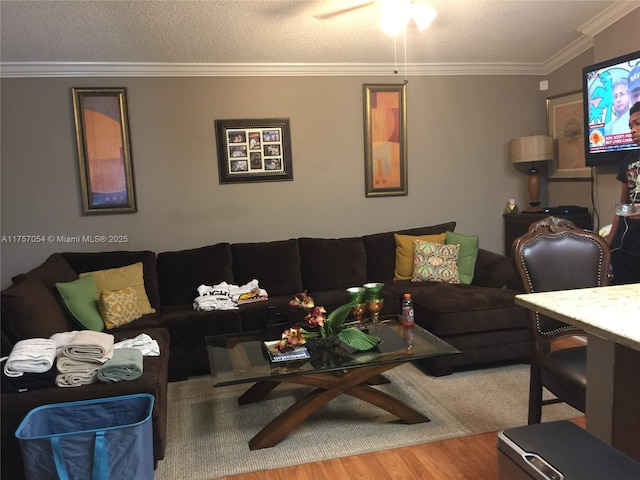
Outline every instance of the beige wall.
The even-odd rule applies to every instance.
[[[480,235],[481,247],[498,252],[503,250],[502,212],[507,199],[514,196],[521,207],[526,205],[526,169],[518,170],[508,162],[508,143],[512,137],[545,132],[545,97],[551,93],[538,91],[538,76],[411,76],[407,89],[408,115],[409,196],[401,197],[364,198],[362,83],[394,83],[395,77],[189,78],[81,78],[3,79],[1,86],[1,209],[2,235],[128,235],[127,244],[1,243],[2,288],[8,286],[11,277],[39,264],[54,251],[100,251],[122,249],[147,249],[158,251],[191,248],[222,241],[239,242],[276,240],[300,236],[338,237],[356,235],[457,220],[457,232]],[[82,216],[70,87],[127,87],[138,213],[123,215]],[[219,186],[218,182],[214,119],[219,119],[289,117],[291,122],[294,181]],[[584,182],[575,185],[549,186],[549,199],[543,198],[544,204],[590,204]],[[591,51],[549,77],[558,92],[580,89],[579,68],[594,57]]]

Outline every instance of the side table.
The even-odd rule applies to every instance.
[[[515,239],[525,234],[532,223],[536,222],[552,215],[548,213],[540,212],[542,213],[517,213],[503,214],[504,222],[504,250],[506,256],[511,256],[511,247]],[[592,218],[590,213],[584,214],[570,214],[554,215],[572,221],[578,228],[589,229],[593,228]]]

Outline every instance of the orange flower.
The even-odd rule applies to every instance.
[[[298,308],[302,308],[307,312],[314,307],[314,303],[313,298],[307,295],[307,289],[294,297],[289,303],[290,308],[294,309]]]
[[[283,351],[289,350],[298,345],[302,345],[306,343],[306,341],[302,334],[299,327],[293,327],[286,330],[282,333],[282,337],[277,346],[278,350]]]
[[[315,306],[305,318],[304,320],[307,322],[310,327],[314,328],[317,326],[323,327],[327,312],[323,306]]]

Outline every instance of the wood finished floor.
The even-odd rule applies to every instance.
[[[498,479],[497,454],[497,431],[471,436],[341,458],[270,470],[220,478],[219,480],[356,480],[362,479],[371,480],[451,480],[462,479],[485,480]],[[570,339],[560,342],[559,347],[574,346],[582,343]],[[585,416],[571,420],[581,427],[585,428]]]
[[[485,480],[498,479],[497,454],[497,431],[482,434],[419,445],[288,467],[221,478],[220,480],[351,480],[387,480],[451,480],[462,479]],[[581,417],[571,421],[584,428],[586,419]]]

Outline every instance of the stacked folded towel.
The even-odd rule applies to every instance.
[[[44,373],[52,369],[56,356],[56,347],[55,342],[49,339],[39,338],[20,340],[15,344],[4,366],[4,373],[9,377],[19,377],[26,373]]]
[[[114,337],[110,334],[88,330],[77,331],[74,335],[60,335],[56,338],[62,343],[68,340],[66,345],[61,346],[61,351],[56,364],[59,373],[56,378],[56,384],[61,387],[74,387],[97,382],[99,367],[114,356]]]
[[[114,339],[113,335],[102,332],[98,332],[90,330],[83,330],[76,333],[71,340],[63,349],[62,353],[68,357],[77,360],[94,362],[99,363],[104,363],[112,357],[113,353],[113,349]]]
[[[247,303],[248,301],[263,300],[267,300],[268,296],[266,290],[260,288],[258,280],[254,279],[252,281],[240,286],[222,282],[213,286],[201,285],[197,288],[198,296],[194,299],[193,306],[194,310],[200,311],[223,310],[233,310],[238,309],[238,303]]]
[[[134,380],[140,377],[143,372],[143,355],[140,349],[132,348],[118,348],[114,350],[112,358],[106,362],[99,368],[97,376],[99,382],[107,383]]]

